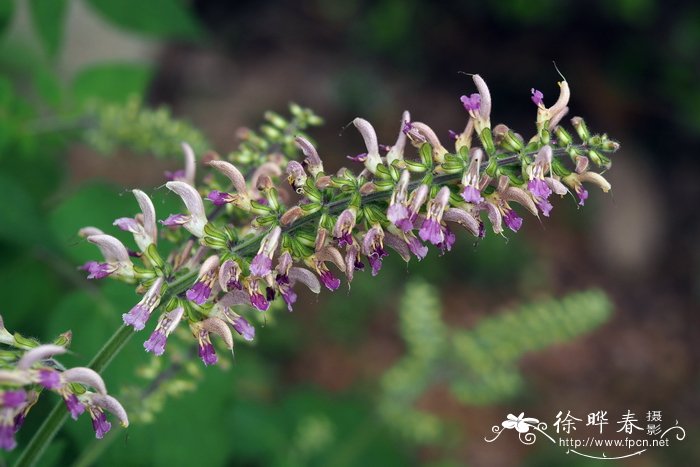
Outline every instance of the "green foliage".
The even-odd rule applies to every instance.
[[[144,94],[153,74],[152,67],[144,64],[128,63],[106,63],[97,65],[93,65],[80,71],[72,82],[73,96],[78,105],[83,105],[93,100],[105,103],[125,103],[134,96],[140,96]]]
[[[131,31],[149,36],[163,38],[194,39],[200,35],[200,27],[181,0],[150,0],[146,1],[136,0],[88,0],[89,4],[106,19],[118,26]]]
[[[412,282],[407,288],[400,307],[401,333],[407,345],[407,355],[384,375],[379,410],[385,420],[403,435],[414,441],[424,443],[437,441],[443,434],[444,428],[440,419],[432,414],[415,409],[413,405],[429,387],[438,384],[447,385],[454,396],[464,404],[491,404],[516,395],[524,386],[516,363],[525,353],[542,349],[555,344],[568,341],[593,329],[606,321],[611,313],[611,305],[604,293],[595,290],[571,294],[559,300],[552,299],[522,306],[514,311],[505,312],[483,320],[471,330],[449,330],[443,321],[436,289],[422,282]]]
[[[60,47],[63,33],[65,15],[68,4],[68,0],[30,0],[29,2],[31,15],[35,30],[43,45],[50,56],[55,56]]]
[[[120,148],[126,148],[138,154],[147,154],[159,157],[181,157],[182,151],[179,143],[188,142],[193,148],[196,154],[200,154],[209,147],[203,135],[188,123],[175,119],[167,108],[163,107],[154,110],[144,107],[140,99],[133,97],[124,104],[115,104],[95,103],[89,107],[89,114],[93,116],[92,125],[85,131],[84,136],[85,141],[97,150],[105,154],[109,154]]]

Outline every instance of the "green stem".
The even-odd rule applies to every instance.
[[[17,462],[15,467],[29,467],[35,465],[66,419],[68,415],[60,400],[54,407],[32,438]],[[89,366],[100,374],[124,346],[133,333],[133,328],[122,325],[94,357]],[[176,295],[185,291],[197,276],[197,271],[190,271],[180,277],[175,279],[161,301],[166,304],[169,296]],[[255,251],[265,234],[259,234],[237,245],[232,249],[232,253],[245,254]],[[283,229],[283,232],[291,232],[305,225],[321,215],[318,212],[297,220]],[[350,200],[350,196],[327,204],[326,209],[329,214],[334,214],[342,211]],[[387,198],[391,195],[391,190],[369,194],[362,197],[363,203],[371,202]],[[434,183],[442,184],[452,182],[461,178],[461,173],[440,175],[434,178]],[[518,156],[511,156],[499,160],[499,165],[506,165],[518,162]],[[559,157],[567,154],[564,149],[555,149],[554,156]],[[415,181],[410,184],[410,188],[415,188],[421,181]]]

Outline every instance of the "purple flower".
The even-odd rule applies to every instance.
[[[218,206],[222,206],[233,201],[233,197],[230,193],[222,192],[217,190],[213,190],[207,195],[207,199],[209,199],[214,205]]]
[[[382,259],[388,255],[384,249],[380,246],[375,246],[372,252],[368,255],[368,259],[372,270],[372,276],[376,276],[381,268],[382,266]]]
[[[367,153],[362,153],[354,156],[346,156],[346,158],[355,162],[364,162],[367,158]]]
[[[113,273],[116,269],[114,266],[107,263],[101,263],[94,261],[89,261],[79,268],[82,270],[84,270],[89,273],[87,277],[89,279],[101,279]]]
[[[344,210],[338,217],[334,227],[333,234],[337,241],[340,247],[352,245],[353,241],[352,232],[355,226],[356,218],[355,210],[352,208]]]
[[[64,397],[64,401],[69,412],[71,416],[76,421],[80,415],[85,411],[85,407],[78,399],[76,395],[71,393]]]
[[[10,421],[0,421],[0,449],[5,449],[3,450],[9,451],[13,450],[16,446],[16,441],[14,436],[16,431],[15,423],[7,423]]]
[[[95,434],[97,439],[102,439],[106,433],[110,431],[111,427],[111,423],[106,420],[106,415],[103,411],[99,410],[95,410],[94,412],[91,412],[92,418],[92,423]]]
[[[552,191],[544,180],[539,178],[535,178],[528,182],[528,189],[534,196],[546,199],[552,194]]]
[[[424,241],[429,241],[434,245],[438,245],[444,240],[444,236],[439,222],[434,219],[426,218],[421,227],[419,233],[420,238]]]
[[[199,305],[205,304],[211,293],[211,287],[201,281],[197,281],[186,293],[186,298],[191,301]]]
[[[39,370],[39,384],[47,389],[54,390],[59,389],[61,385],[61,381],[60,374],[56,371],[51,369],[43,368]]]
[[[398,223],[403,221],[409,217],[409,211],[407,207],[402,204],[397,203],[390,206],[387,211],[387,218],[394,224],[398,226]]]
[[[437,244],[437,246],[441,251],[442,255],[447,251],[451,251],[452,247],[456,240],[456,236],[451,230],[446,227],[442,227],[443,241]]]
[[[584,206],[585,202],[587,199],[589,195],[587,190],[581,185],[578,185],[575,190],[577,195],[579,199],[579,203],[577,203],[581,206]]]
[[[341,282],[338,278],[334,277],[330,270],[326,269],[321,271],[320,272],[320,277],[321,281],[328,290],[334,291],[339,287]]]
[[[154,353],[154,355],[159,356],[163,354],[165,349],[167,338],[166,334],[160,329],[156,329],[150,336],[148,340],[144,344],[145,351]]]
[[[174,171],[166,171],[165,170],[164,175],[167,181],[181,180],[185,178],[185,172],[182,168],[178,170]]]
[[[427,256],[428,251],[428,247],[421,243],[419,239],[412,234],[408,239],[408,246],[411,253],[415,255],[420,261]]]
[[[461,194],[462,198],[467,202],[476,204],[481,202],[485,200],[480,194],[478,189],[472,186],[465,186]]]
[[[549,217],[549,215],[553,207],[552,205],[547,199],[541,198],[536,201],[537,206],[545,217]]]
[[[190,216],[182,214],[172,214],[167,218],[159,222],[166,227],[178,227],[185,224],[190,221]]]
[[[414,222],[416,218],[416,215],[412,215],[409,217],[405,218],[398,221],[395,225],[399,228],[404,232],[409,232],[413,230],[414,228]]]
[[[251,274],[262,277],[265,276],[271,272],[272,262],[271,258],[261,253],[258,253],[251,262],[250,269]]]
[[[481,106],[481,97],[479,93],[474,93],[469,96],[463,95],[460,99],[466,111],[478,111]]]
[[[218,360],[215,350],[211,342],[207,339],[200,342],[198,350],[198,354],[201,359],[206,366],[215,364]]]
[[[168,336],[175,330],[183,316],[184,311],[183,307],[177,307],[166,313],[162,314],[154,331],[150,336],[148,340],[143,344],[147,352],[151,352],[158,356],[163,355]]]
[[[136,232],[140,231],[143,227],[137,220],[133,218],[123,217],[124,218],[119,218],[114,221],[113,225],[117,226],[121,230],[129,232]]]
[[[16,408],[21,406],[26,403],[27,397],[26,391],[20,389],[18,390],[9,390],[2,393],[2,402],[1,407],[6,408]]]
[[[256,308],[261,311],[266,311],[269,307],[269,303],[263,295],[258,292],[253,292],[250,296],[250,301],[252,305]]]
[[[138,331],[143,329],[146,323],[150,316],[151,310],[146,306],[141,303],[139,303],[132,308],[128,313],[122,315],[123,321],[125,325],[129,325],[134,327],[134,329]]]
[[[540,91],[533,88],[531,88],[531,99],[534,104],[538,106],[542,106],[543,104],[543,93]]]
[[[452,130],[448,130],[448,136],[450,139],[451,140],[455,141],[459,138],[459,134],[456,132]]]
[[[406,121],[403,126],[402,128],[402,132],[407,135],[411,132],[413,128],[411,123],[410,121]]]
[[[503,219],[507,227],[511,229],[513,232],[517,232],[522,226],[523,220],[513,209],[507,209],[503,215]]]
[[[289,286],[284,288],[280,288],[280,291],[283,298],[288,307],[288,311],[292,311],[292,305],[296,302],[297,298],[297,294]]]
[[[254,340],[255,332],[255,328],[244,318],[239,316],[233,320],[233,327],[245,340],[250,341]]]

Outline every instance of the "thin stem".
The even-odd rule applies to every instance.
[[[31,467],[37,462],[64,422],[67,418],[67,413],[60,400],[55,406],[33,437],[16,463],[16,467]],[[100,350],[90,363],[90,368],[101,373],[124,346],[133,333],[133,328],[122,325]],[[189,287],[197,275],[197,271],[190,271],[173,281],[160,303],[167,303],[168,297],[182,293]],[[259,234],[237,245],[232,249],[232,253],[244,254],[256,251],[259,243],[266,234]],[[316,212],[296,221],[281,230],[286,233],[295,231],[320,216],[321,212]],[[335,201],[326,205],[326,213],[333,214],[343,211],[350,200],[350,196]],[[362,197],[362,204],[388,198],[391,194],[391,190],[371,193]],[[435,176],[434,183],[443,184],[458,180],[462,174],[457,173]],[[508,165],[519,161],[519,155],[514,155],[498,160],[498,166]],[[556,148],[553,153],[556,158],[567,154],[564,149]],[[409,185],[410,189],[415,188],[421,181],[414,181]],[[487,166],[484,162],[482,169]]]

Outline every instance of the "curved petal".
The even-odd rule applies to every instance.
[[[114,237],[106,234],[100,234],[87,237],[87,240],[91,243],[97,245],[105,259],[109,263],[127,263],[131,264],[128,251],[121,241]]]
[[[157,234],[156,215],[154,206],[149,196],[144,192],[135,188],[132,192],[136,198],[136,199],[143,214],[143,226],[146,233],[151,239],[152,243],[156,243],[157,239]]]
[[[242,195],[246,195],[247,191],[245,179],[240,171],[232,164],[226,161],[218,160],[213,160],[207,163],[209,165],[217,170],[227,177],[232,183],[235,190]]]
[[[25,352],[17,363],[17,369],[24,370],[31,368],[36,363],[49,358],[55,355],[60,355],[66,353],[67,351],[65,347],[51,344],[45,344],[47,345],[42,345]]]

